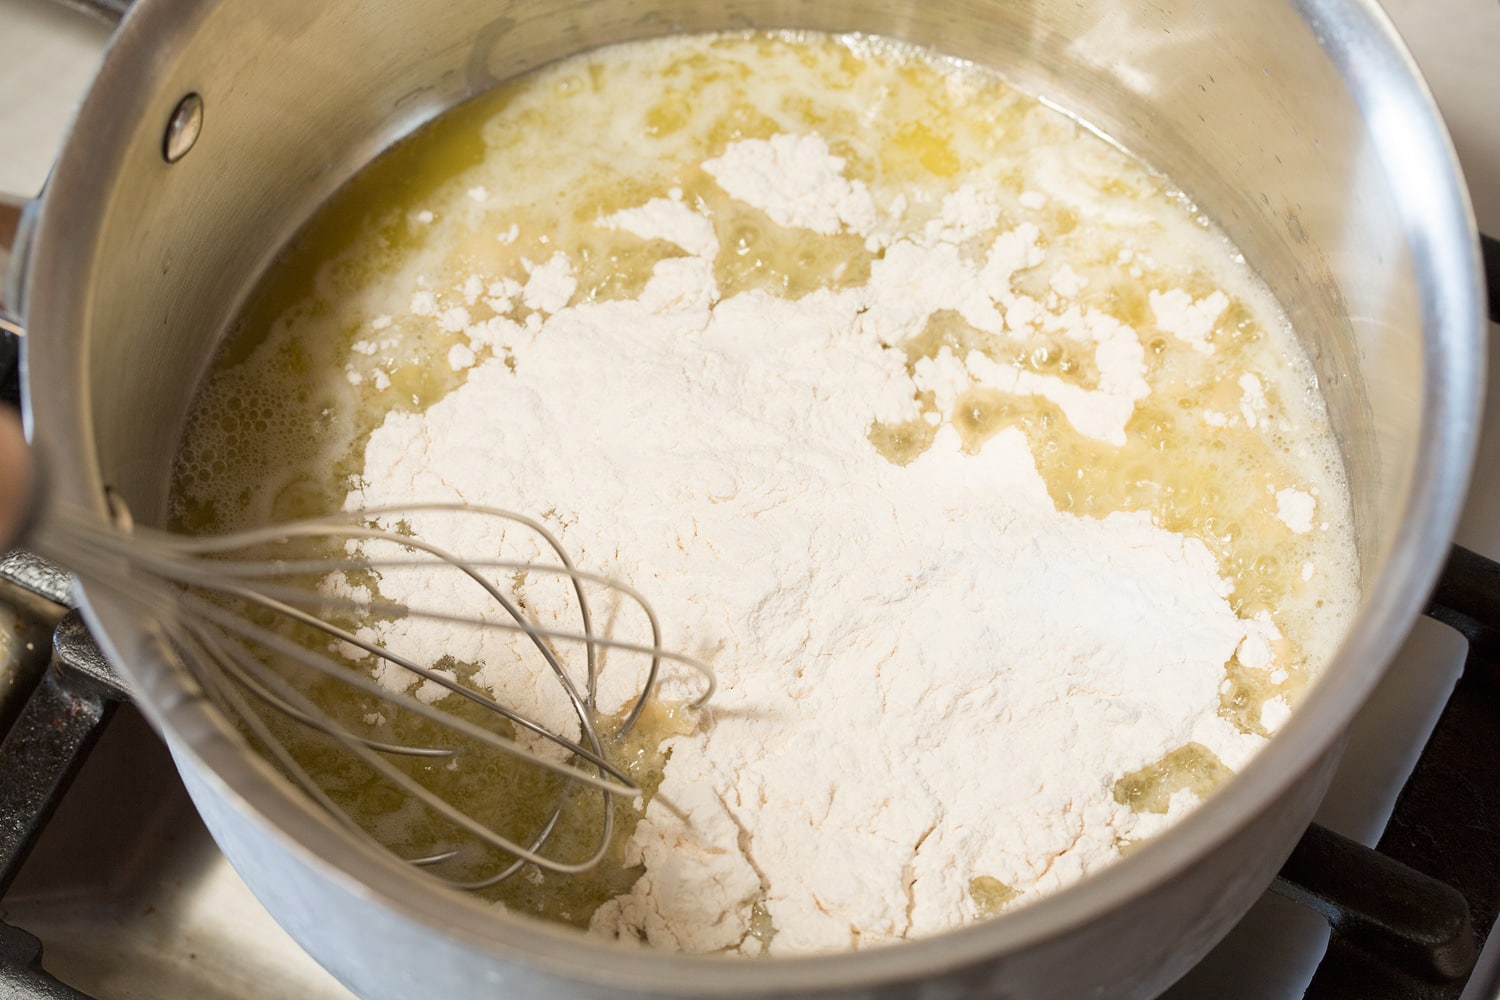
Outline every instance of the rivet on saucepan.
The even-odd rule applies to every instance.
[[[191,150],[201,134],[204,115],[204,105],[199,93],[190,93],[179,101],[168,122],[163,143],[163,156],[168,163],[175,163]]]

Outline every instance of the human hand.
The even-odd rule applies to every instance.
[[[8,407],[0,406],[0,552],[19,541],[18,536],[25,521],[32,498],[34,475],[29,451],[19,417]]]

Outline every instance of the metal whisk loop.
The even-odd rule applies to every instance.
[[[688,667],[702,679],[697,708],[713,693],[714,676],[702,662],[663,648],[661,624],[647,599],[626,584],[577,569],[557,538],[537,520],[500,509],[450,504],[420,504],[351,512],[215,536],[190,536],[130,527],[127,511],[114,527],[76,511],[51,511],[35,546],[90,581],[99,581],[128,598],[159,627],[213,699],[226,709],[287,777],[346,829],[381,844],[300,760],[273,717],[311,734],[450,829],[502,858],[484,874],[475,872],[472,854],[455,845],[404,859],[428,870],[469,859],[468,868],[436,876],[461,889],[483,889],[512,876],[529,864],[557,873],[581,873],[595,866],[608,851],[614,827],[614,796],[640,794],[630,776],[611,760],[599,726],[597,701],[603,650],[614,650],[648,660],[642,681],[611,737],[617,740],[636,726],[667,662]],[[561,688],[579,736],[564,734],[460,678],[453,667],[395,650],[376,637],[400,620],[424,621],[519,635],[546,667],[523,667],[527,676],[550,676]],[[492,752],[561,782],[556,798],[521,837],[482,820],[392,762],[447,760],[449,770],[478,752]],[[408,518],[437,513],[520,526],[539,538],[557,562],[464,557],[412,534]],[[452,570],[478,588],[488,612],[416,607],[367,595],[359,586],[335,595],[322,581],[374,571],[375,577],[405,568]],[[448,736],[433,740],[394,740],[354,731],[306,686],[344,690]],[[543,627],[494,581],[498,573],[555,578],[568,586],[578,629]],[[588,591],[599,587],[642,614],[650,642],[634,642],[596,632]],[[598,796],[597,833],[587,851],[549,849],[580,792]],[[584,684],[576,684],[558,653],[563,646],[582,646]],[[476,722],[444,704],[453,695],[479,712]],[[391,665],[399,669],[412,693],[391,688]],[[383,709],[364,719],[388,724]]]
[[[345,734],[334,737],[344,748],[381,777],[443,818],[483,842],[519,859],[559,873],[581,873],[595,866],[608,848],[611,814],[605,811],[605,831],[592,855],[580,862],[566,863],[540,854],[488,828],[391,765],[380,756]],[[200,626],[189,627],[199,649],[221,668],[233,664],[241,670],[254,670],[278,689],[275,693],[305,711],[315,710],[311,702],[272,672],[263,671],[257,661],[242,647],[220,644]],[[326,809],[332,809],[346,826],[354,823],[274,736],[262,720],[237,697],[236,706],[241,716],[263,744],[292,775],[295,782],[309,792]],[[268,636],[279,653],[290,653],[291,643],[284,645],[278,636]],[[220,693],[231,692],[231,687],[221,677],[213,679]],[[579,774],[576,780],[587,782],[595,780],[591,775]],[[634,792],[633,784],[617,790]],[[224,671],[232,676],[237,672],[231,669]],[[605,789],[606,800],[611,793]]]

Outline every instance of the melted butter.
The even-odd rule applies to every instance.
[[[931,446],[938,432],[940,423],[922,418],[894,423],[873,422],[868,435],[871,445],[883,456],[894,464],[904,466],[915,460]]]
[[[1171,751],[1158,760],[1122,777],[1114,786],[1114,797],[1117,802],[1130,806],[1137,811],[1161,814],[1168,811],[1171,797],[1178,791],[1187,790],[1201,797],[1205,796],[1233,774],[1212,751],[1198,743],[1192,742]]]
[[[1001,912],[1010,902],[1019,897],[1020,893],[1012,887],[991,876],[981,875],[970,880],[968,884],[968,895],[981,916],[994,916]]]

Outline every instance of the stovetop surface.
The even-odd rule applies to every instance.
[[[20,877],[0,905],[0,919],[25,927],[45,942],[47,968],[62,979],[97,996],[115,998],[294,996],[316,1000],[349,996],[275,925],[216,850],[181,787],[163,747],[128,705],[116,716]],[[51,0],[0,0],[0,192],[28,195],[39,189],[64,134],[71,107],[86,87],[110,29]],[[1427,619],[1419,621],[1381,686],[1357,722],[1346,759],[1317,818],[1323,825],[1373,845],[1420,746],[1462,667],[1464,644],[1457,634]],[[1482,230],[1500,236],[1500,57],[1500,4],[1493,0],[1386,0],[1385,5],[1434,91],[1457,148]],[[1320,917],[1269,893],[1212,956],[1167,995],[1173,1000],[1211,996],[1234,1000],[1299,996],[1328,936]],[[1456,541],[1480,553],[1500,559],[1500,373],[1495,365],[1473,488]],[[1485,956],[1464,1000],[1500,999],[1500,943]]]

